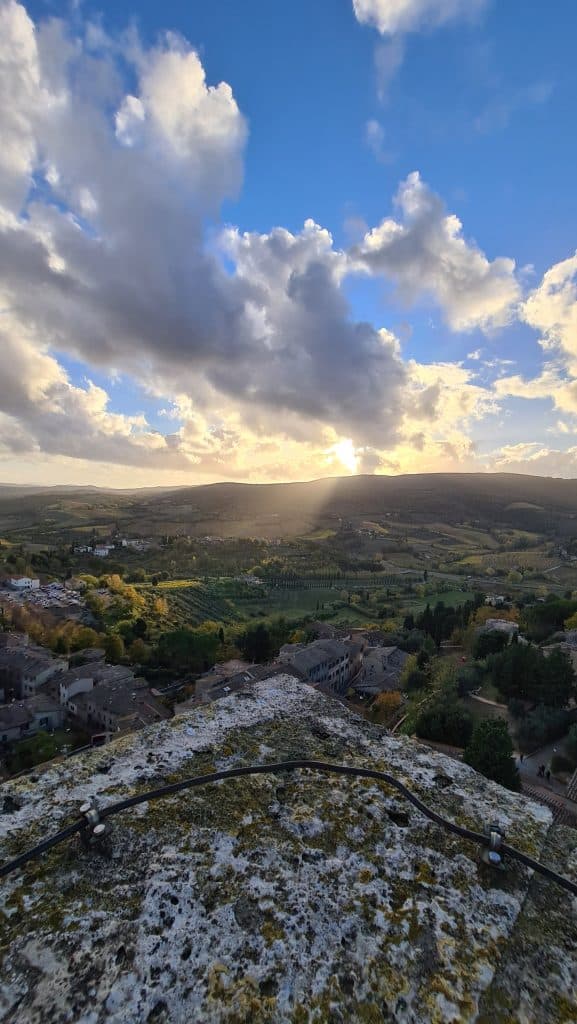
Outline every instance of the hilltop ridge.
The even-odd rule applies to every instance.
[[[81,488],[12,489],[0,487],[0,534],[43,526],[48,514],[49,522],[70,530],[94,523],[112,525],[119,521],[125,529],[147,533],[187,532],[194,534],[289,536],[343,520],[387,514],[419,522],[433,518],[455,524],[467,520],[486,527],[498,524],[538,531],[554,529],[565,535],[577,535],[577,481],[509,474],[461,474],[455,473],[394,476],[356,476],[327,478],[306,482],[253,484],[227,482],[176,488],[147,488],[139,490],[116,490]]]

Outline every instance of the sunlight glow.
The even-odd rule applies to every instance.
[[[352,438],[344,439],[333,446],[329,450],[348,471],[352,474],[356,474],[358,462]]]

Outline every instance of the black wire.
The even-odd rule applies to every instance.
[[[122,811],[149,801],[178,793],[183,790],[202,786],[215,782],[234,778],[273,773],[290,772],[303,769],[353,777],[369,778],[387,784],[399,792],[425,816],[450,832],[475,844],[486,847],[490,844],[488,835],[471,830],[446,819],[426,805],[400,781],[388,773],[372,769],[311,760],[298,760],[239,767],[188,778],[150,791],[144,792],[117,802],[99,810],[101,820],[114,816]],[[83,816],[58,833],[10,861],[0,865],[0,877],[4,877],[34,858],[86,827],[86,821]],[[541,874],[573,894],[577,896],[577,884],[561,875],[515,848],[503,843],[501,847],[502,853]]]

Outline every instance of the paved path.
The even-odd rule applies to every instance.
[[[558,740],[544,747],[530,755],[525,755],[522,762],[518,751],[516,754],[518,766],[522,781],[533,787],[538,787],[563,797],[566,791],[566,785],[559,782],[552,777],[548,781],[539,777],[537,772],[540,765],[545,764],[548,769],[554,753],[562,751],[562,741]]]

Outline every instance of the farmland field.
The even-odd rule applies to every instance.
[[[447,607],[455,607],[465,603],[474,599],[475,595],[471,591],[453,590],[454,591],[441,592],[428,597],[411,599],[410,597],[403,602],[413,613],[423,611],[428,602],[431,607],[441,600]]]

